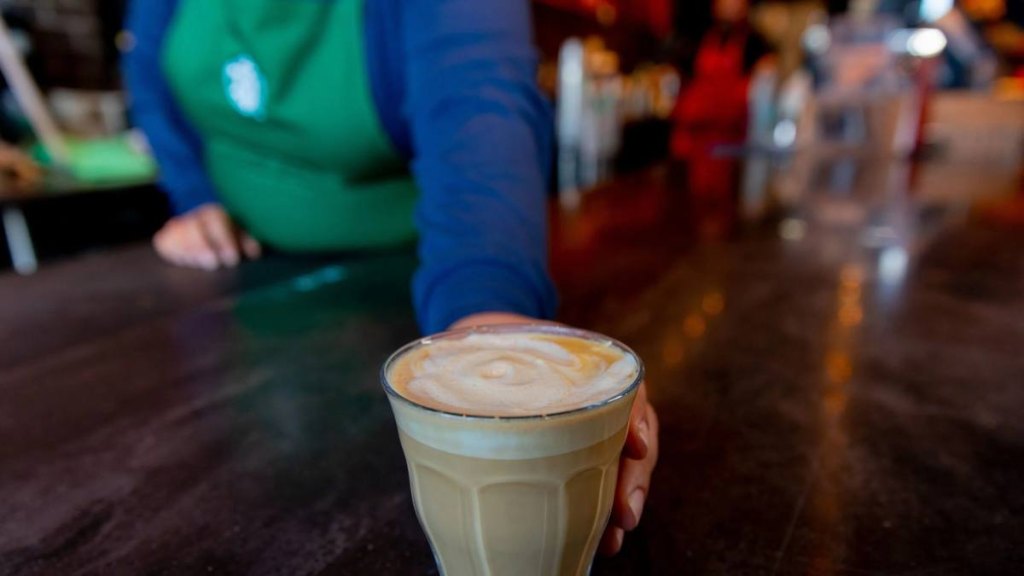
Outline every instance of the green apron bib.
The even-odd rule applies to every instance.
[[[205,167],[229,213],[257,239],[283,250],[314,251],[378,247],[408,242],[415,236],[412,214],[417,191],[405,165],[380,125],[370,91],[363,47],[363,0],[181,0],[163,48],[163,69],[176,99],[203,139]]]

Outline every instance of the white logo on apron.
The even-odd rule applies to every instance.
[[[229,101],[241,115],[258,119],[262,117],[265,105],[266,82],[258,66],[252,58],[247,55],[241,55],[231,60],[224,66],[223,73],[224,88]]]

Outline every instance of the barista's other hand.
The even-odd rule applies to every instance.
[[[633,530],[639,523],[649,489],[651,477],[658,458],[658,435],[659,425],[656,413],[647,400],[646,383],[641,383],[631,413],[625,446],[619,465],[617,488],[611,516],[598,550],[604,555],[614,555],[621,549],[626,532]],[[488,312],[468,316],[456,322],[450,328],[455,329],[486,325],[507,324],[544,323],[539,320],[511,313]]]
[[[8,176],[14,184],[15,192],[28,188],[36,184],[42,178],[42,170],[31,158],[19,149],[5,143],[0,142],[0,173]]]
[[[247,233],[239,228],[220,205],[215,203],[208,203],[197,207],[186,213],[170,219],[153,237],[153,246],[162,258],[177,265],[208,270],[236,266],[243,256],[253,260],[261,255],[261,245]]]

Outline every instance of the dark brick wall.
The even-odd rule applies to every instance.
[[[113,41],[119,28],[124,5],[124,0],[0,0],[0,5],[12,26],[26,28],[33,41],[32,68],[39,82],[45,87],[65,87],[83,89],[110,89],[118,86],[117,59]]]

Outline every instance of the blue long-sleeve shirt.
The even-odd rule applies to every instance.
[[[407,158],[421,194],[415,217],[419,231],[420,268],[413,281],[413,298],[421,328],[428,333],[442,330],[466,315],[487,311],[507,311],[543,318],[552,316],[557,297],[547,272],[546,184],[552,145],[550,107],[535,85],[536,55],[531,43],[528,3],[521,0],[366,0],[364,37],[370,88],[379,118],[396,149]],[[202,141],[176,104],[159,64],[163,41],[178,4],[177,0],[132,0],[126,24],[137,42],[123,61],[134,123],[144,131],[161,167],[162,184],[178,214],[218,198],[203,165]]]

